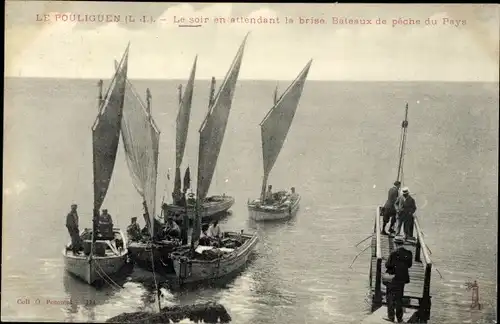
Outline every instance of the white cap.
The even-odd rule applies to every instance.
[[[402,190],[403,193],[409,193],[409,188],[408,187],[404,187]]]

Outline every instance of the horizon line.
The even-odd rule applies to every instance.
[[[307,81],[326,82],[438,82],[461,83],[499,83],[500,80],[429,80],[373,80],[351,79],[309,79],[308,77]],[[21,79],[52,79],[75,80],[111,80],[112,77],[61,77],[25,76],[4,76],[4,79],[12,78]],[[128,80],[143,81],[184,81],[189,78],[154,78],[133,77]],[[239,81],[255,81],[278,82],[290,82],[295,79],[267,79],[257,78],[253,79],[247,78],[239,78]],[[211,81],[211,78],[196,78],[195,81]]]

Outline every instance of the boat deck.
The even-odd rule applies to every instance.
[[[431,285],[431,276],[432,262],[429,256],[427,248],[425,244],[418,220],[416,217],[413,230],[415,238],[414,242],[405,242],[404,248],[412,252],[413,258],[412,266],[409,270],[410,282],[405,285],[403,302],[405,307],[420,310],[419,316],[425,323],[430,315],[431,295],[430,287]],[[382,235],[381,232],[383,221],[381,214],[381,208],[379,207],[376,212],[374,228],[374,234],[372,238],[371,247],[370,282],[370,286],[372,297],[372,312],[380,307],[387,304],[386,291],[386,287],[382,282],[382,274],[386,272],[385,264],[390,254],[394,249],[394,238],[387,235]]]

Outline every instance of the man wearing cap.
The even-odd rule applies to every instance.
[[[141,238],[141,231],[140,227],[137,223],[137,217],[132,217],[131,219],[131,223],[127,228],[127,234],[128,238],[132,241],[139,241]]]
[[[387,235],[386,226],[390,219],[390,224],[389,233],[394,233],[394,227],[396,220],[396,207],[395,205],[398,198],[400,185],[401,185],[400,181],[395,181],[393,187],[389,189],[388,194],[388,198],[384,206],[383,211],[383,219],[382,234]]]
[[[101,235],[103,240],[104,239],[110,239],[114,238],[113,229],[113,223],[111,215],[109,214],[107,209],[103,209],[101,214],[99,217],[99,232]]]
[[[399,219],[398,230],[397,234],[400,234],[401,226],[404,225],[404,233],[406,238],[414,236],[413,235],[414,214],[417,209],[416,204],[414,198],[410,195],[409,191],[410,190],[406,187],[402,189],[402,195],[400,198],[399,204],[397,204]]]
[[[79,223],[79,219],[77,211],[77,207],[76,203],[71,205],[71,210],[67,215],[66,222],[66,226],[68,230],[72,242],[71,244],[71,248],[74,254],[78,254],[78,252],[80,248],[80,242]]]
[[[410,282],[409,272],[408,270],[412,265],[412,259],[413,257],[412,252],[404,248],[404,239],[400,236],[396,236],[394,239],[395,250],[390,255],[386,263],[386,272],[393,276],[391,280],[383,283],[387,286],[387,299],[388,319],[393,322],[396,314],[396,317],[399,324],[403,321],[403,301],[405,284]]]

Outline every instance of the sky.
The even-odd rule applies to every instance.
[[[120,58],[130,41],[130,49],[128,74],[130,78],[159,79],[187,79],[195,56],[198,55],[197,79],[206,79],[214,76],[219,79],[224,77],[245,35],[249,33],[239,79],[292,80],[311,58],[313,62],[309,75],[310,80],[380,81],[468,81],[499,82],[499,31],[500,9],[499,5],[340,4],[218,3],[148,3],[25,1],[6,1],[5,58],[5,77],[110,78],[114,71],[113,61]],[[280,24],[215,24],[214,17],[280,18]],[[120,16],[120,22],[71,22],[70,17],[89,17],[96,14]],[[197,28],[179,27],[173,17],[187,19],[195,17],[208,18],[208,22]],[[371,25],[332,24],[332,18],[371,19]],[[323,19],[327,24],[300,24],[299,17]],[[393,20],[420,20],[420,25],[393,24]],[[142,16],[150,17],[148,23],[138,22]],[[136,22],[124,22],[127,16],[135,17]],[[436,25],[425,25],[427,19],[436,20]],[[294,23],[285,23],[285,16],[294,19]],[[378,18],[386,20],[386,24],[375,24]],[[49,21],[36,21],[46,16]]]

